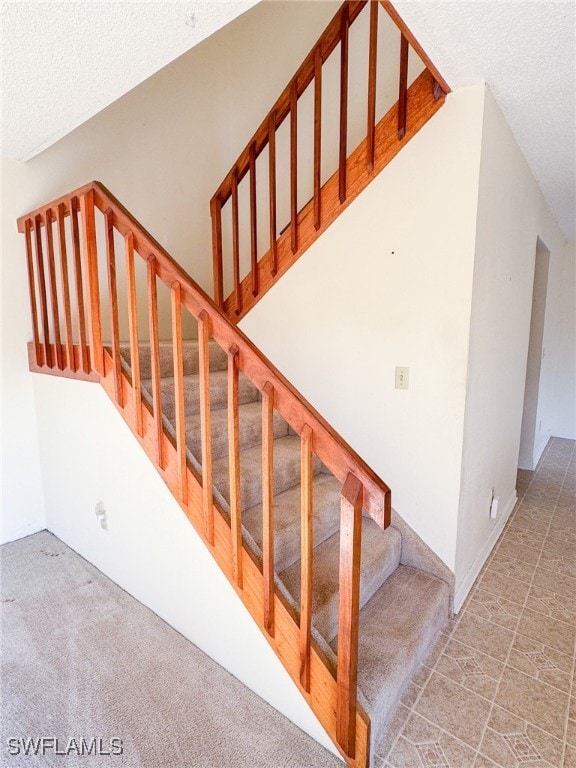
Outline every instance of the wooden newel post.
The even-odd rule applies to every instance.
[[[350,472],[343,486],[341,501],[340,559],[339,572],[339,622],[337,676],[337,740],[344,751],[351,759],[355,756],[358,649],[358,635],[360,580],[361,532],[363,488],[361,482]]]

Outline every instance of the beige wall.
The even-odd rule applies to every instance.
[[[551,214],[503,116],[490,92],[486,89],[482,135],[482,152],[476,233],[475,260],[462,473],[456,566],[456,577],[461,599],[474,580],[516,499],[515,486],[519,452],[532,303],[535,259],[538,236],[550,253],[548,287],[537,419],[537,431],[534,458],[536,462],[550,436],[576,438],[574,384],[574,359],[576,347],[574,248],[567,245]],[[489,510],[492,493],[500,498],[500,514],[497,520],[490,519]]]
[[[446,563],[454,570],[462,444],[483,101],[483,86],[476,86],[451,93],[446,104],[243,320],[240,326],[392,488],[392,505]],[[394,389],[395,366],[410,367],[409,391]]]
[[[0,379],[1,387],[0,410],[1,414],[0,447],[0,543],[13,540],[45,528],[44,501],[41,479],[35,404],[33,397],[32,378],[28,371],[27,349],[26,345],[31,336],[31,323],[29,317],[28,287],[24,248],[16,228],[16,218],[27,204],[29,193],[29,177],[26,167],[16,162],[3,159],[1,165],[2,195],[1,271],[0,284],[1,310],[0,337]]]

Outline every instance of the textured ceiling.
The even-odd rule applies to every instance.
[[[12,158],[23,160],[30,158],[78,126],[218,29],[255,4],[256,0],[78,0],[2,0],[2,153]]]
[[[2,0],[3,153],[18,160],[32,157],[251,6],[258,0]],[[486,80],[503,111],[555,217],[568,237],[574,239],[576,202],[575,197],[575,3],[567,0],[395,0],[396,7],[452,88]]]
[[[447,81],[453,87],[486,81],[500,106],[555,217],[567,238],[575,238],[576,180],[575,136],[576,52],[575,3],[558,0],[534,0],[530,2],[519,0],[462,0],[455,2],[440,0],[395,0],[394,5]]]

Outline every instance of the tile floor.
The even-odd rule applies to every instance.
[[[406,693],[376,761],[378,768],[576,768],[576,442],[554,438],[548,445],[536,472],[518,472],[518,503],[500,539],[458,616],[449,623],[431,654]]]

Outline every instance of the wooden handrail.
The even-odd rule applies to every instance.
[[[398,143],[411,137],[406,135],[411,103],[408,94],[408,58],[411,45],[434,80],[429,84],[430,96],[437,100],[451,90],[388,0],[345,0],[217,189],[212,199],[214,292],[216,303],[225,309],[230,319],[236,323],[259,299],[287,268],[279,271],[278,256],[279,244],[284,234],[289,242],[291,254],[282,256],[289,267],[334,218],[334,208],[342,210],[349,203],[351,170],[355,171],[352,160],[359,148],[349,148],[349,29],[368,4],[370,11],[368,41],[368,93],[366,139],[366,157],[363,163],[363,174],[370,179],[375,170],[377,131],[376,113],[378,49],[377,43],[379,11],[383,10],[399,30],[401,42],[400,51],[396,139]],[[337,196],[333,198],[324,193],[330,185],[321,183],[322,91],[322,67],[339,46],[339,110],[338,133]],[[301,173],[307,178],[311,169],[298,167],[306,161],[307,152],[298,153],[297,142],[298,100],[313,82],[313,155],[312,162],[314,229],[300,230],[308,204],[299,205],[297,181]],[[276,132],[285,119],[289,119],[289,223],[278,233],[276,190]],[[267,146],[269,154],[269,186],[268,201],[270,229],[269,252],[257,254],[257,201],[255,172],[256,160]],[[246,297],[245,278],[240,273],[240,239],[246,235],[239,231],[239,185],[248,172],[250,176],[249,204],[250,208],[250,271],[251,293]],[[232,218],[232,252],[224,254],[222,239],[222,219],[223,211]],[[230,297],[223,297],[224,260],[232,259],[233,289]],[[380,141],[388,145],[389,137],[380,135]],[[232,198],[230,213],[227,203]],[[263,267],[269,270],[262,275]]]
[[[101,183],[95,181],[51,203],[43,206],[18,219],[18,230],[25,233],[26,222],[32,220],[63,203],[66,216],[70,213],[71,199],[78,198],[88,218],[85,250],[89,252],[90,286],[90,306],[88,313],[91,334],[90,351],[93,356],[93,369],[101,374],[102,345],[95,231],[90,202],[103,213],[111,208],[115,229],[125,238],[131,235],[134,252],[148,255],[155,274],[169,289],[175,281],[181,284],[181,304],[197,319],[202,311],[210,320],[212,338],[225,350],[236,344],[239,350],[239,368],[261,392],[268,380],[275,389],[275,406],[298,435],[307,423],[313,431],[315,453],[341,483],[345,482],[349,472],[353,472],[363,485],[363,507],[382,528],[389,524],[391,511],[390,489],[246,336],[241,330],[232,325],[224,313],[204,291]],[[149,290],[153,292],[152,275],[150,271]],[[155,325],[151,322],[151,329],[155,336]]]

